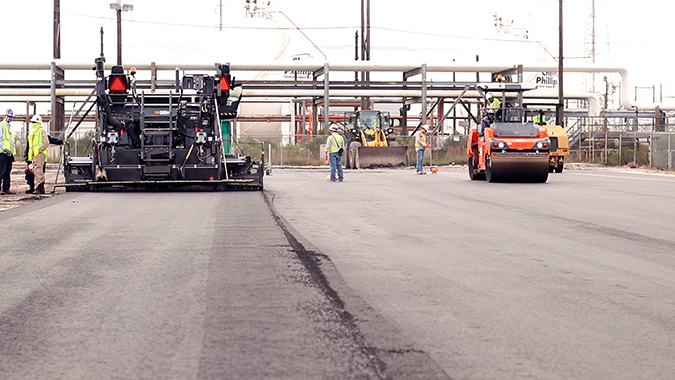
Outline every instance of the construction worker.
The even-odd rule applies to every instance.
[[[330,133],[326,143],[326,151],[330,164],[330,180],[334,182],[336,181],[336,171],[339,182],[343,181],[344,177],[341,163],[342,159],[342,153],[344,150],[344,139],[338,132],[339,128],[335,125],[331,125],[329,129]]]
[[[418,175],[427,174],[423,170],[423,161],[425,149],[429,149],[432,147],[427,142],[427,135],[429,132],[429,126],[423,123],[420,127],[416,133],[415,131],[415,147],[417,155],[416,171]]]
[[[30,188],[25,192],[28,194],[34,193],[35,189],[35,174],[32,168],[32,162],[28,158],[30,148],[30,144],[27,142],[26,147],[24,154],[24,160],[27,166],[25,170],[24,170],[26,182]],[[63,140],[48,135],[50,145],[63,145]],[[47,172],[46,171],[46,161],[43,165],[43,173]]]
[[[492,114],[494,117],[494,119],[500,121],[501,119],[501,108],[502,104],[501,100],[497,97],[495,97],[492,93],[488,93],[487,95],[488,103],[488,112]]]
[[[49,140],[48,135],[42,124],[42,118],[38,115],[34,115],[31,119],[31,130],[28,137],[28,142],[29,146],[27,160],[32,162],[33,170],[35,177],[35,194],[45,194],[45,178],[44,173],[45,163],[47,160],[47,152],[49,145]]]
[[[488,107],[490,111],[491,109],[496,115],[498,112],[501,108],[501,100],[493,95],[492,93],[487,93],[487,97],[489,105]]]
[[[375,136],[377,123],[374,123],[373,119],[369,117],[368,117],[364,119],[363,120],[362,124],[364,127],[363,131],[366,142],[371,142],[375,140]]]
[[[375,136],[377,132],[375,128],[372,124],[373,123],[367,123],[365,129],[363,130],[365,138],[367,142],[371,142],[375,140]]]
[[[487,110],[479,126],[478,131],[479,136],[483,136],[484,130],[486,128],[496,120],[500,120],[501,118],[499,112],[501,108],[501,101],[491,93],[488,92],[486,95],[486,99],[488,100],[488,105]]]
[[[14,137],[11,131],[10,123],[11,123],[14,113],[11,109],[7,109],[6,113],[0,124],[0,194],[17,194],[10,190],[10,176],[14,159],[14,155],[16,154],[16,149]]]
[[[532,117],[532,122],[537,125],[545,125],[547,124],[546,117],[542,109],[538,111],[540,112]]]

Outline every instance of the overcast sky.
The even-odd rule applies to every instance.
[[[518,64],[542,60],[541,52],[550,52],[545,62],[556,64],[552,56],[557,56],[558,0],[520,0],[504,1],[484,0],[473,3],[449,0],[405,1],[371,0],[372,59],[387,61],[472,63],[479,54],[482,63]],[[244,0],[223,0],[223,23],[220,27],[220,0],[126,0],[122,3],[134,5],[133,11],[123,13],[123,56],[125,62],[250,61],[274,59],[283,38],[271,22],[244,20]],[[669,29],[675,5],[671,2],[644,0],[639,2],[596,0],[595,62],[628,67],[637,86],[663,85],[666,95],[675,96],[675,79],[671,79],[669,57],[675,38]],[[276,9],[284,12],[319,48],[319,52],[299,33],[289,30],[293,43],[290,53],[308,52],[321,61],[326,54],[329,61],[354,60],[354,33],[359,29],[361,0],[269,0]],[[90,62],[100,53],[100,27],[104,29],[104,48],[108,61],[115,61],[116,31],[116,15],[109,5],[114,0],[61,0],[62,38],[62,60]],[[0,12],[3,16],[2,44],[11,47],[11,57],[2,56],[4,61],[50,62],[52,57],[53,0],[0,1]],[[590,17],[592,0],[566,0],[564,4],[565,64],[581,64],[590,60]],[[493,12],[512,25],[513,35],[497,34],[494,25]],[[516,35],[524,30],[528,32],[527,40]]]

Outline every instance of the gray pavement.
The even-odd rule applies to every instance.
[[[224,193],[68,193],[1,213],[2,241],[0,260],[0,372],[3,379],[57,378],[62,379],[354,379],[444,376],[437,366],[424,355],[402,341],[390,337],[387,341],[401,344],[384,348],[401,353],[396,361],[365,338],[354,320],[361,317],[372,336],[397,330],[349,293],[344,299],[363,310],[345,311],[344,302],[330,287],[317,266],[330,267],[330,261],[318,259],[317,252],[296,251],[303,248],[296,240],[292,247],[261,192],[228,192]],[[340,278],[334,277],[330,281],[340,287]]]
[[[402,330],[415,346],[426,352],[454,379],[672,379],[675,372],[675,324],[672,317],[675,313],[675,236],[672,223],[675,206],[675,176],[650,175],[618,172],[572,170],[550,176],[546,184],[494,184],[469,180],[465,169],[445,169],[437,175],[416,176],[412,170],[346,171],[344,183],[325,182],[325,171],[276,170],[266,183],[267,190],[275,195],[274,206],[296,230],[331,259],[342,277],[367,303]]]
[[[337,379],[385,378],[522,379],[671,379],[675,370],[675,322],[675,271],[673,221],[675,177],[616,172],[571,170],[551,175],[546,184],[493,184],[469,180],[465,170],[444,168],[438,175],[416,176],[413,170],[346,171],[344,183],[325,182],[326,170],[276,170],[266,178],[266,192],[182,193],[65,194],[0,213],[3,238],[0,248],[0,372],[3,378],[151,378],[200,379],[204,378]],[[26,239],[41,230],[32,244]]]

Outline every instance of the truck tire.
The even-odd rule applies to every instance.
[[[559,165],[555,168],[555,172],[558,173],[562,173],[563,171],[563,162],[559,162]]]
[[[353,169],[357,169],[359,168],[357,164],[358,156],[358,148],[362,146],[363,145],[359,142],[354,141],[349,144],[349,150],[351,161],[351,168]]]
[[[351,152],[348,148],[345,153],[345,168],[347,169],[351,169]]]

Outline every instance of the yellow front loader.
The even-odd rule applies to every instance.
[[[407,146],[398,146],[396,142],[387,137],[393,132],[389,113],[375,110],[362,110],[364,111],[349,112],[345,113],[345,133],[347,150],[346,159],[346,167],[352,169],[409,166]]]
[[[569,144],[568,137],[565,131],[561,126],[555,125],[541,125],[546,128],[550,141],[549,172],[561,173],[563,170],[565,157],[569,155]]]

